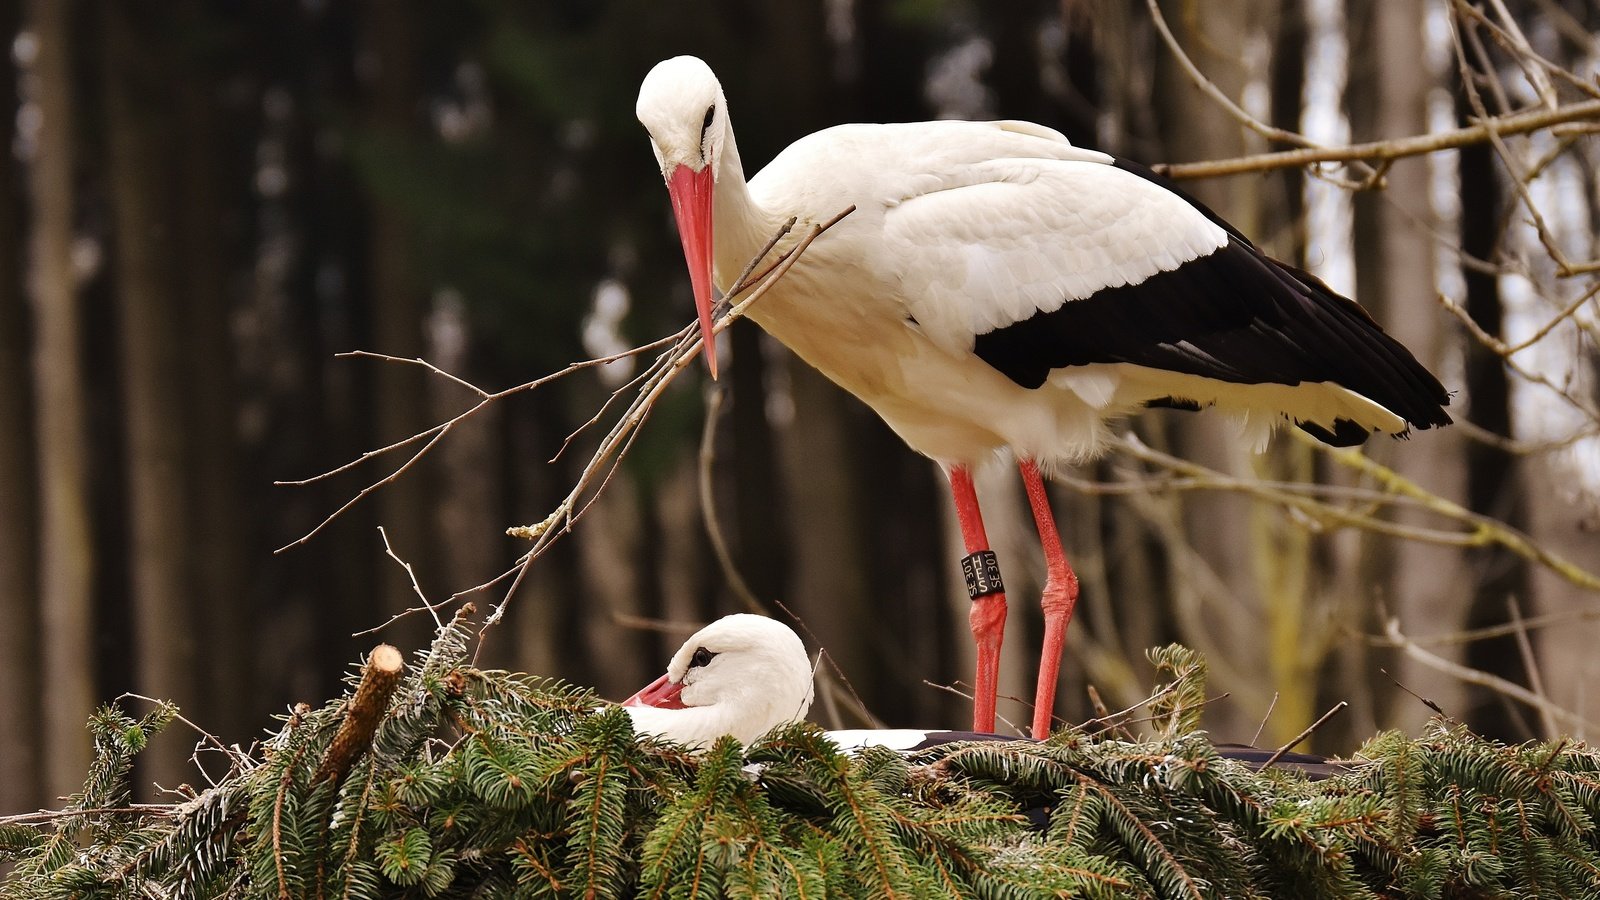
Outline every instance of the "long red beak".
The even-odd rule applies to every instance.
[[[623,706],[645,706],[669,709],[685,709],[685,704],[679,699],[684,686],[682,682],[676,683],[671,682],[668,675],[664,674],[623,702]]]
[[[704,344],[704,354],[713,380],[718,376],[711,313],[712,302],[713,202],[715,182],[712,168],[708,164],[697,173],[686,166],[679,165],[666,180],[690,276]]]

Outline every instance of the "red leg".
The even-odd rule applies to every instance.
[[[999,660],[1007,609],[1003,589],[974,597],[969,614],[969,622],[977,650],[977,666],[974,690],[974,731],[993,732],[995,727],[995,710],[997,697]],[[970,472],[965,466],[951,466],[949,476],[954,502],[965,545],[969,555],[988,551],[989,547]]]
[[[1078,580],[1067,561],[1050,507],[1045,487],[1036,464],[1032,460],[1022,459],[1019,465],[1040,537],[1047,568],[1047,578],[1041,601],[1045,623],[1045,633],[1037,683],[1032,731],[1036,739],[1047,738],[1051,730],[1055,695],[1067,627],[1078,597]]]

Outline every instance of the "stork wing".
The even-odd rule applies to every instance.
[[[895,256],[908,312],[932,339],[950,348],[970,350],[1019,385],[1037,389],[1053,370],[1098,363],[1127,363],[1238,384],[1328,382],[1353,390],[1420,427],[1447,424],[1447,394],[1436,379],[1353,302],[1334,293],[1311,275],[1272,261],[1201,205],[1158,182],[1146,169],[1110,160],[1005,158],[950,167],[937,187],[893,204],[884,214],[885,250]],[[1355,433],[1339,436],[1337,443],[1357,442]]]
[[[884,216],[884,248],[895,257],[911,313],[936,340],[969,346],[973,338],[1059,309],[1063,304],[1090,298],[1106,288],[1135,284],[1217,250],[1228,242],[1227,232],[1184,198],[1101,159],[1001,158],[956,165],[929,180],[928,189],[894,204]]]

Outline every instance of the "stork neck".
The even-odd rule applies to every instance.
[[[748,743],[760,736],[733,711],[722,705],[669,709],[632,706],[624,707],[632,720],[636,731],[643,734],[652,734],[667,737],[691,747],[708,747],[722,734],[732,734],[743,743]]]
[[[727,132],[717,175],[714,214],[714,253],[715,279],[719,286],[727,288],[776,230],[779,224],[774,217],[756,203],[750,193],[730,123]]]

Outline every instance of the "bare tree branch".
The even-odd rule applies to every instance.
[[[1320,147],[1281,151],[1223,160],[1156,165],[1155,170],[1174,179],[1207,178],[1304,166],[1324,162],[1377,162],[1432,153],[1489,141],[1491,135],[1525,134],[1572,122],[1600,122],[1600,99],[1562,105],[1555,109],[1529,110],[1497,117],[1468,127],[1450,131],[1357,144],[1344,147]]]

